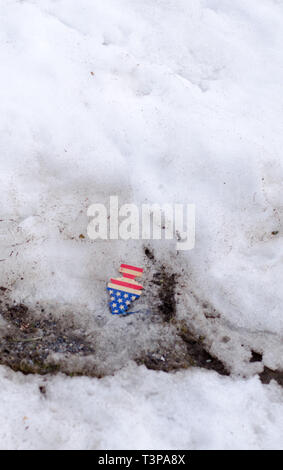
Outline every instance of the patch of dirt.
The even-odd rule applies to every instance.
[[[155,261],[155,257],[152,249],[148,247],[144,247],[144,252],[146,256],[149,260],[153,262]]]
[[[215,371],[222,375],[230,375],[229,371],[225,366],[218,358],[211,355],[207,350],[203,342],[203,337],[196,338],[192,335],[187,327],[183,326],[180,331],[180,336],[186,344],[188,356],[190,357],[192,365]]]
[[[70,373],[66,360],[70,356],[76,355],[81,356],[86,356],[95,352],[92,346],[83,335],[76,335],[73,331],[77,328],[70,320],[64,319],[59,320],[54,318],[50,313],[47,318],[38,318],[32,314],[25,305],[20,304],[12,306],[7,305],[1,306],[0,311],[2,316],[8,324],[7,332],[2,338],[0,345],[0,363],[10,367],[14,370],[23,372],[25,374],[34,373],[43,375],[49,373],[61,372]],[[56,360],[52,357],[53,353],[64,356],[65,361]],[[80,373],[80,371],[74,371],[74,373]]]
[[[41,385],[40,387],[39,385],[39,390],[42,395],[45,396],[47,391],[45,386]]]
[[[263,357],[262,354],[261,354],[257,352],[252,350],[251,353],[251,357],[250,362],[261,362]]]
[[[276,370],[274,371],[265,366],[263,372],[260,374],[259,375],[260,379],[263,384],[269,384],[271,380],[275,380],[277,383],[283,387],[283,370]]]
[[[161,351],[159,350],[153,353],[148,353],[135,361],[139,364],[144,364],[148,369],[159,370],[166,372],[170,372],[191,367],[199,367],[215,371],[222,375],[231,375],[225,367],[223,363],[215,357],[214,357],[207,351],[205,346],[201,337],[197,338],[193,336],[186,327],[182,327],[177,333],[179,337],[176,341],[180,340],[184,342],[185,346],[185,350],[181,349],[176,350],[172,349],[167,351]]]
[[[137,362],[144,364],[147,368],[155,370],[161,370],[166,372],[194,366],[216,371],[222,375],[229,375],[229,372],[221,361],[211,355],[208,351],[203,341],[202,337],[194,337],[184,322],[178,322],[176,319],[176,313],[177,305],[176,296],[179,295],[178,289],[179,285],[179,275],[173,272],[163,264],[159,264],[156,260],[153,250],[149,247],[144,247],[144,251],[152,266],[154,273],[150,282],[151,290],[154,294],[154,309],[163,322],[168,323],[176,330],[176,345],[181,342],[182,344],[180,348],[172,349],[163,351],[158,350],[153,353],[147,353],[141,358],[137,359]],[[204,310],[210,306],[203,304]],[[214,309],[214,315],[210,318],[215,318],[216,314]]]
[[[172,353],[169,349],[166,353],[163,349],[162,352],[159,350],[151,353],[146,353],[140,357],[135,360],[138,365],[143,365],[149,369],[152,370],[167,372],[167,373],[175,371],[182,369],[186,369],[193,366],[193,364],[188,356],[177,354]]]
[[[194,367],[201,367],[228,376],[230,371],[219,359],[211,354],[204,338],[192,333],[189,326],[184,320],[180,321],[177,316],[177,299],[181,292],[180,276],[164,264],[158,262],[151,247],[144,247],[144,252],[151,278],[147,280],[148,287],[145,291],[145,306],[150,308],[151,315],[133,316],[129,319],[118,318],[118,322],[122,322],[122,335],[116,342],[116,337],[112,336],[108,349],[105,339],[103,329],[101,339],[96,331],[90,336],[82,330],[82,326],[76,324],[76,314],[63,315],[58,318],[55,314],[46,312],[38,306],[36,311],[32,311],[24,304],[10,305],[5,299],[8,289],[0,286],[0,315],[7,324],[0,326],[0,363],[25,374],[45,374],[61,372],[70,375],[83,375],[101,377],[114,373],[121,366],[119,353],[125,358],[125,344],[130,334],[135,335],[143,328],[153,328],[153,341],[143,352],[144,343],[139,350],[129,348],[129,358],[150,369],[168,372]],[[283,387],[283,371],[273,371],[265,367],[260,376],[262,383],[269,383],[273,378]],[[202,302],[202,307],[205,317],[213,319],[218,318],[218,314],[208,302]],[[251,362],[262,362],[262,356],[259,352],[251,351]],[[107,362],[108,354],[118,358],[113,370]],[[46,388],[43,384],[39,390],[42,396],[46,396]],[[226,336],[221,340],[228,343],[230,338]],[[119,335],[119,327],[115,324]]]
[[[144,252],[149,261],[152,266],[153,274],[152,278],[149,283],[151,292],[154,297],[153,304],[154,302],[154,308],[160,316],[164,322],[170,322],[176,315],[176,291],[179,274],[173,273],[171,269],[163,264],[157,263],[153,249],[147,246],[144,247]]]
[[[176,291],[178,275],[174,273],[170,273],[163,264],[156,273],[154,273],[151,283],[158,286],[158,296],[159,300],[157,308],[160,315],[165,322],[170,322],[176,315]]]

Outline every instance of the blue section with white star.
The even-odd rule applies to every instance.
[[[129,293],[116,289],[110,288],[108,287],[111,302],[109,304],[112,314],[117,315],[125,314],[131,305],[131,303],[140,297],[140,295]]]

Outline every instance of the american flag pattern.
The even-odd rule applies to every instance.
[[[134,279],[137,277],[141,277],[143,273],[143,269],[131,265],[121,264],[119,271],[122,273],[123,277],[115,278],[111,278],[110,282],[106,285],[110,295],[110,300],[111,300],[109,304],[112,314],[117,315],[121,315],[125,314],[131,305],[133,301],[137,300],[142,293],[143,286]]]

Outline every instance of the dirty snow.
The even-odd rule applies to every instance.
[[[77,317],[82,329],[90,333],[95,331],[98,356],[110,373],[126,366],[113,377],[101,379],[53,377],[47,379],[51,389],[44,400],[37,391],[41,378],[21,376],[1,367],[1,414],[6,423],[1,429],[0,446],[4,448],[76,447],[81,448],[125,447],[256,448],[280,447],[282,395],[278,385],[263,386],[255,376],[265,365],[272,369],[283,368],[282,265],[282,131],[283,101],[282,88],[283,2],[278,0],[227,1],[223,0],[80,0],[47,0],[27,1],[1,0],[0,25],[0,105],[0,286],[8,288],[8,300],[24,303],[36,311],[38,305],[59,316],[69,311]],[[177,320],[186,322],[195,334],[203,336],[211,352],[221,359],[233,374],[233,378],[221,378],[213,373],[190,370],[171,375],[127,367],[128,360],[151,345],[158,346],[159,338],[171,345],[173,334],[169,326],[151,325],[133,316],[124,323],[108,315],[105,283],[122,261],[146,267],[145,277],[150,276],[155,269],[144,256],[143,241],[98,242],[87,239],[87,207],[94,202],[108,203],[110,195],[118,195],[121,202],[195,203],[197,211],[196,249],[176,254],[174,242],[150,242],[158,262],[180,275]],[[252,349],[263,355],[263,362],[249,363]],[[34,423],[26,431],[23,421],[25,415]],[[127,391],[124,406],[114,399]],[[148,294],[145,307],[152,305]]]

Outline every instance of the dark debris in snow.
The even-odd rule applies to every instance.
[[[59,318],[51,312],[47,313],[44,308],[37,306],[36,312],[32,312],[28,307],[22,304],[10,305],[7,301],[6,294],[7,288],[0,288],[0,315],[7,323],[1,326],[0,357],[0,363],[25,374],[44,374],[61,372],[70,375],[84,375],[100,377],[112,372],[105,369],[102,373],[96,366],[100,360],[94,341],[94,337],[90,338],[88,334],[83,331],[81,325],[76,325],[71,315],[64,315]],[[186,323],[177,319],[177,295],[179,295],[179,275],[166,266],[158,262],[153,251],[150,247],[145,247],[144,252],[152,275],[148,282],[151,299],[151,313],[150,322],[156,322],[169,328],[173,335],[173,342],[169,344],[163,342],[149,350],[139,351],[135,357],[128,357],[150,369],[170,372],[191,367],[199,367],[215,371],[222,375],[230,375],[229,369],[216,357],[211,354],[202,336],[194,336]],[[283,371],[273,371],[265,366],[263,372],[259,375],[262,383],[268,383],[273,379],[283,386]],[[251,351],[251,362],[262,362],[262,355],[255,351]],[[203,303],[204,312],[208,311],[210,305]],[[45,395],[46,391],[43,386],[39,393]]]
[[[71,355],[79,355],[83,356],[96,353],[91,344],[87,341],[85,337],[74,334],[72,326],[63,320],[59,320],[53,317],[51,313],[45,318],[35,317],[24,304],[10,306],[6,304],[0,308],[2,317],[5,319],[9,327],[6,334],[2,338],[0,345],[0,363],[10,367],[16,371],[20,371],[27,374],[32,373],[44,374],[58,372],[56,371],[66,372],[60,361],[56,361],[50,356],[54,353],[58,353],[67,357]]]

